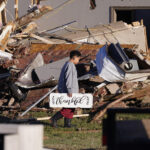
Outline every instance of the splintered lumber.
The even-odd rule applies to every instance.
[[[34,3],[34,0],[31,0],[31,5],[35,4]]]
[[[3,11],[6,6],[6,1],[2,0],[0,0],[0,13]]]
[[[32,33],[36,31],[37,27],[36,23],[32,22],[30,22],[22,31],[21,33],[16,34],[10,37],[17,38],[28,38],[30,33]]]
[[[10,36],[10,35],[13,31],[15,27],[15,24],[11,22],[7,24],[3,29],[1,34],[0,35],[0,50],[3,50],[4,51],[8,42],[8,40]]]
[[[140,99],[147,95],[148,96],[150,96],[150,91],[149,93],[150,85],[147,85],[147,86],[141,89],[134,91],[134,93],[131,97],[132,99],[137,98],[135,99]]]
[[[0,28],[1,28],[3,24],[2,21],[2,13],[0,11]]]
[[[50,40],[39,36],[32,33],[31,32],[30,37],[31,37],[39,40],[47,44],[52,44],[54,43]]]
[[[37,27],[36,23],[32,22],[30,23],[23,29],[21,33],[16,34],[10,37],[17,38],[28,38],[30,33],[34,32],[37,28]]]
[[[134,27],[139,26],[140,26],[140,22],[138,21],[134,22],[132,22],[132,24]]]
[[[6,25],[7,23],[6,11],[5,7],[4,10],[2,12],[2,19],[3,25]]]
[[[53,9],[49,6],[44,6],[40,8],[39,9],[39,13],[38,13],[35,11],[31,13],[27,14],[20,18],[16,21],[16,29],[20,28],[18,29],[22,28],[21,27],[26,25],[36,19],[40,17],[48,12],[52,10]]]
[[[107,104],[105,108],[96,114],[92,120],[96,121],[97,120],[104,116],[105,112],[106,114],[107,109],[111,108],[111,107],[120,102],[128,98],[134,94],[132,93],[128,94],[127,94],[116,100],[110,103],[110,102]],[[105,105],[105,104],[104,103],[104,105]]]
[[[5,25],[7,24],[6,9],[6,7],[5,9],[7,1],[5,0],[1,0],[0,3],[0,12],[2,24]]]
[[[40,3],[40,0],[35,0],[37,5],[41,4]]]
[[[32,32],[37,29],[37,27],[36,23],[32,22],[30,23],[29,23],[25,29],[23,29],[21,34],[27,34]]]
[[[40,4],[40,0],[31,0],[31,5],[38,4],[36,5]]]
[[[83,114],[79,115],[74,115],[73,118],[88,117],[90,115],[88,114]],[[51,119],[51,117],[40,117],[42,118],[37,118],[38,121],[47,120]]]
[[[15,0],[15,6],[14,4],[15,12],[15,19],[18,19],[19,18],[18,9],[18,1],[20,0]]]

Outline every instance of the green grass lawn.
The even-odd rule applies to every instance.
[[[99,123],[94,122],[92,123],[87,123],[88,118],[73,118],[72,123],[73,125],[77,125],[75,127],[71,128],[63,128],[64,122],[64,120],[62,119],[58,121],[58,128],[54,128],[49,125],[46,125],[44,128],[44,147],[48,148],[52,148],[62,150],[74,150],[93,149],[102,149],[102,125]],[[41,117],[50,116],[53,114],[49,114],[42,112],[30,112],[30,117]],[[49,123],[49,121],[45,121],[45,123]]]
[[[45,149],[46,148],[52,148],[60,150],[104,150],[107,148],[102,146],[102,124],[97,122],[94,122],[88,123],[88,118],[86,117],[84,118],[75,118],[72,120],[72,124],[75,125],[76,125],[76,127],[70,128],[63,128],[64,122],[64,120],[62,119],[58,121],[58,128],[54,128],[50,126],[49,121],[44,121],[42,122],[46,123],[48,124],[44,126],[44,138],[43,140]],[[117,120],[125,120],[150,119],[150,115],[144,114],[134,114],[136,115],[130,114],[118,114],[117,116]],[[23,118],[34,118],[51,116],[53,115],[51,113],[43,112],[30,112]],[[107,115],[103,116],[106,117],[106,116]]]
[[[58,128],[54,128],[48,125],[47,124],[44,128],[44,147],[48,148],[52,148],[62,150],[84,150],[91,149],[89,150],[95,149],[99,150],[106,149],[106,147],[102,147],[102,124],[95,122],[89,123],[87,122],[88,118],[74,118],[71,123],[77,126],[73,128],[63,128],[63,119],[59,120],[58,123]],[[134,114],[136,115],[130,114],[118,114],[117,117],[118,120],[123,120],[146,119],[150,119],[150,115],[144,114]],[[31,111],[30,116],[35,117],[43,117],[48,115],[50,116],[53,114],[49,114],[41,112],[32,112]],[[44,121],[47,123],[48,123],[48,121]]]
[[[77,132],[79,131],[65,132],[56,131],[50,132],[52,131],[46,129],[45,132],[45,136],[44,143],[45,147],[51,148],[62,149],[94,149],[99,149],[101,146],[101,140],[100,142],[101,133],[99,132]]]
[[[58,120],[58,128],[53,128],[49,126],[45,126],[44,133],[44,146],[48,148],[65,149],[73,149],[71,150],[80,149],[100,149],[102,146],[101,142],[101,138],[102,134],[101,125],[97,123],[87,123],[87,119],[85,118],[74,118],[71,123],[77,126],[73,128],[63,128],[63,120],[62,118],[59,122]]]

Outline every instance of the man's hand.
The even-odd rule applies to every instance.
[[[67,93],[68,97],[72,97],[72,93],[68,93],[68,95]]]

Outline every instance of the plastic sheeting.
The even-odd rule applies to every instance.
[[[124,81],[125,76],[125,72],[116,65],[109,57],[106,50],[107,49],[107,45],[103,46],[105,47],[100,48],[100,49],[96,56],[96,64],[99,76],[101,77],[105,80],[109,82],[117,82]]]

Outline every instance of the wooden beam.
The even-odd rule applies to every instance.
[[[39,5],[40,4],[40,0],[36,0],[36,4]]]
[[[4,51],[6,48],[8,41],[9,38],[11,33],[12,33],[15,27],[15,24],[12,22],[8,23],[3,29],[1,34],[0,35],[0,50]]]
[[[37,19],[48,12],[52,10],[52,8],[48,6],[42,6],[39,10],[40,12],[37,16],[36,12],[34,12],[27,14],[26,15],[22,17],[17,20],[16,21],[16,26],[17,28],[21,28],[21,27],[26,25],[36,19]]]
[[[108,105],[104,104],[105,105],[107,106],[106,107],[102,106],[105,108],[102,110],[101,110],[97,113],[96,114],[92,120],[93,121],[99,120],[100,118],[104,116],[104,115],[107,111],[108,108],[110,108],[116,104],[134,95],[132,94],[134,93],[130,93],[130,94],[123,95],[122,97],[114,101],[110,102],[109,102],[106,104]]]
[[[38,0],[34,0],[36,1],[33,3],[37,4]]]
[[[39,40],[47,44],[52,44],[54,43],[50,40],[39,36],[31,33],[30,36],[31,37]]]
[[[6,6],[6,2],[8,1],[5,0],[1,0],[0,3],[0,23],[3,25],[5,25],[7,20],[6,19],[6,10],[4,10]]]
[[[3,25],[2,20],[2,15],[0,11],[0,27]]]
[[[2,12],[6,6],[6,2],[5,1],[1,1],[3,2],[0,2],[0,12]]]
[[[7,23],[6,10],[6,9],[5,7],[4,10],[2,12],[2,20],[4,27]]]
[[[73,118],[88,117],[90,115],[88,114],[83,114],[79,115],[74,115]],[[37,118],[38,121],[49,120],[52,118],[50,117],[40,117],[42,118]]]
[[[31,0],[31,5],[35,5],[33,4],[39,5],[40,4],[40,0]]]
[[[34,3],[34,0],[31,0],[31,5],[35,4]]]
[[[19,0],[15,0],[15,6],[14,4],[15,12],[15,19],[18,19],[19,17],[18,8],[18,4]]]

